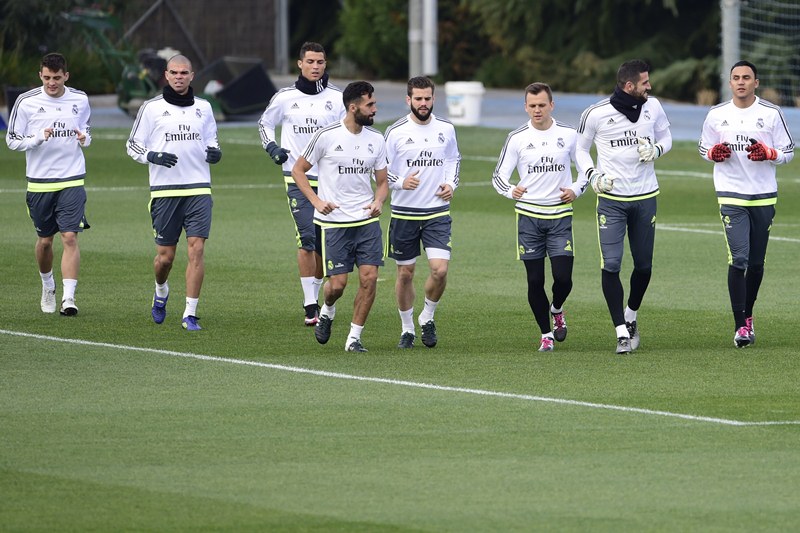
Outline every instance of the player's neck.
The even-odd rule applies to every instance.
[[[344,119],[343,122],[348,131],[353,134],[360,134],[363,128],[362,125],[357,123],[353,115],[348,114]]]
[[[756,95],[750,95],[743,98],[733,97],[733,103],[737,108],[744,109],[748,108],[755,103],[756,99]]]

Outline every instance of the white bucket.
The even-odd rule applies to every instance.
[[[477,81],[463,82],[455,81],[453,82],[446,82],[444,86],[447,99],[448,117],[453,124],[474,126],[479,124],[481,116],[481,107],[482,97],[485,92],[483,84]]]

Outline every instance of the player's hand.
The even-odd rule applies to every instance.
[[[748,159],[753,161],[776,160],[778,154],[776,149],[767,146],[761,142],[752,138],[750,139],[751,145],[745,148],[748,153]]]
[[[76,138],[80,145],[82,146],[85,144],[86,140],[86,134],[82,132],[77,128],[73,130],[76,134]]]
[[[577,197],[576,193],[572,189],[568,188],[559,188],[562,193],[560,196],[560,200],[565,203],[570,203],[574,201]]]
[[[728,143],[718,143],[711,148],[707,153],[708,158],[717,163],[722,162],[726,159],[731,157],[731,150]]]
[[[597,194],[610,192],[613,188],[614,177],[608,175],[593,168],[590,168],[587,172],[588,180],[594,190]]]
[[[382,204],[376,200],[372,200],[374,201],[363,208],[369,212],[368,216],[371,218],[379,217],[382,212]]]
[[[639,162],[652,162],[663,154],[663,148],[657,144],[653,144],[648,138],[642,137],[637,137],[638,144]]]
[[[421,180],[416,176],[420,173],[418,169],[417,171],[411,174],[404,179],[402,186],[402,190],[413,190],[417,188]]]
[[[218,163],[221,159],[222,156],[222,152],[220,148],[211,146],[207,146],[206,151],[207,155],[205,160],[207,163],[214,164]]]
[[[45,128],[42,132],[43,140],[46,141],[52,136],[54,130],[51,126],[50,128]]]
[[[324,215],[330,214],[331,212],[339,207],[338,205],[332,202],[328,201],[323,201],[316,196],[316,201],[312,202],[316,210],[320,213]]]
[[[285,149],[279,146],[275,142],[271,142],[267,145],[266,150],[269,154],[271,158],[276,164],[280,165],[287,161],[290,150]]]
[[[147,153],[147,160],[151,163],[158,165],[164,166],[170,168],[176,165],[179,158],[174,154],[166,152],[159,152],[151,151]]]
[[[525,193],[527,192],[527,188],[519,185],[517,185],[511,191],[511,198],[515,200],[520,200]]]
[[[439,187],[435,195],[445,201],[450,201],[453,196],[453,191],[452,187],[448,184],[443,184],[439,186]]]

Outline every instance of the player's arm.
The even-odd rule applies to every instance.
[[[580,134],[578,136],[575,156],[579,174],[583,176],[592,187],[597,194],[609,192],[613,189],[613,185],[614,177],[606,174],[595,168],[590,152],[593,138]]]
[[[322,200],[314,191],[310,184],[306,173],[314,166],[302,156],[299,156],[292,169],[292,176],[297,187],[312,204],[318,212],[324,215],[328,214],[338,207],[335,203]]]
[[[570,160],[575,165],[577,172],[577,176],[571,185],[567,188],[572,194],[570,195],[566,190],[562,189],[561,201],[566,202],[571,202],[581,196],[588,186],[588,179],[583,171],[582,173],[577,164],[577,136],[570,148]]]
[[[514,199],[519,199],[527,190],[517,185],[516,187],[510,183],[510,179],[517,165],[519,155],[512,138],[509,134],[502,149],[496,166],[492,176],[492,184],[497,193],[507,198]]]
[[[20,100],[15,103],[10,116],[6,136],[6,143],[9,149],[17,151],[26,151],[40,146],[49,136],[48,129],[52,132],[52,128],[47,128],[39,131],[32,135],[25,135],[23,129],[28,122],[28,115],[18,107]]]
[[[745,147],[748,153],[747,157],[752,161],[767,161],[775,165],[785,164],[789,162],[793,159],[794,151],[794,144],[783,117],[782,112],[779,112],[778,119],[773,122],[771,140],[772,147],[764,140],[756,138],[750,138],[750,146]]]
[[[149,138],[149,134],[152,124],[147,111],[148,104],[145,104],[140,107],[129,138],[126,144],[127,152],[134,160],[142,164],[146,164],[150,163],[163,166],[170,168],[177,164],[177,155],[166,152],[158,152],[148,149],[147,144]]]
[[[79,145],[85,148],[89,146],[92,142],[90,122],[90,115],[91,113],[87,97],[85,105],[81,111],[77,120],[76,135]]]
[[[369,217],[379,217],[382,212],[382,207],[388,195],[389,190],[388,181],[388,168],[384,167],[384,169],[374,170],[374,176],[376,184],[376,189],[373,201],[369,205],[364,208],[369,210]]]
[[[721,163],[732,156],[732,152],[727,142],[723,142],[720,135],[714,128],[712,122],[707,114],[701,130],[701,137],[698,143],[698,151],[703,160]]]
[[[277,93],[270,102],[261,117],[258,123],[259,134],[261,139],[262,146],[274,163],[280,165],[287,161],[290,151],[282,147],[278,144],[275,132],[277,125],[281,124],[284,116],[282,107],[277,98]]]

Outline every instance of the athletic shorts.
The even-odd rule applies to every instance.
[[[322,228],[323,251],[322,256],[326,276],[353,272],[354,266],[368,265],[383,266],[383,251],[381,227],[377,219],[375,221],[357,226],[339,227],[326,227]]]
[[[321,254],[321,244],[320,227],[313,222],[315,211],[313,205],[294,183],[286,183],[287,198],[290,211],[294,221],[297,245],[298,248],[310,251],[315,251]],[[312,187],[316,194],[318,188]]]
[[[611,272],[620,272],[624,248],[624,239],[627,231],[634,269],[641,270],[648,270],[652,268],[655,232],[657,202],[655,196],[646,199],[627,201],[614,200],[598,196],[597,211],[598,235],[601,252],[601,269]]]
[[[185,229],[186,237],[200,237],[205,239],[209,237],[211,225],[213,200],[211,195],[205,194],[196,196],[174,197],[161,197],[151,199],[150,210],[156,244],[160,246],[175,246],[179,241],[181,231]]]
[[[421,255],[421,248],[445,250],[449,259],[451,249],[451,230],[452,220],[449,215],[443,215],[434,218],[421,220],[399,218],[391,217],[388,234],[388,257],[400,261],[409,261]]]
[[[775,205],[757,206],[720,205],[720,214],[725,234],[728,251],[728,264],[743,270],[751,266],[760,266],[764,264],[771,225],[775,215]]]
[[[64,188],[60,191],[48,192],[26,192],[26,202],[29,215],[32,220],[38,236],[43,237],[50,237],[59,232],[80,232],[90,228],[85,216],[86,191],[83,186]]]
[[[517,245],[518,259],[523,260],[543,259],[546,255],[550,257],[561,256],[573,256],[572,215],[553,219],[547,219],[528,216],[517,213],[518,239]]]

